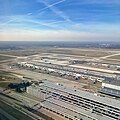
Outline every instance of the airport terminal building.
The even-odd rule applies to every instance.
[[[68,88],[58,83],[54,83],[47,80],[44,80],[43,82],[33,83],[33,85],[28,87],[26,92],[35,96],[43,99],[43,102],[41,103],[41,107],[45,108],[45,109],[55,113],[69,119],[70,120],[98,120],[99,117],[99,120],[118,120],[120,117],[120,101],[112,99],[107,98],[105,97],[97,96],[92,93],[91,93],[84,91]]]

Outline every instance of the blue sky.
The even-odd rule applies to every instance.
[[[31,41],[32,40],[38,41],[61,40],[82,40],[80,41],[87,40],[120,40],[120,0],[67,0],[0,0],[0,41],[19,40]]]

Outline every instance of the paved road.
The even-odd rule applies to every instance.
[[[80,66],[76,65],[71,65],[69,66],[79,68],[86,69],[96,71],[108,73],[114,74],[117,73],[115,74],[120,74],[120,71],[110,70],[103,69],[99,68],[96,68],[84,66],[78,65]]]
[[[109,58],[115,56],[120,55],[120,53],[115,54],[109,55],[102,57],[100,57],[100,59],[104,59]]]
[[[12,57],[19,57],[17,56],[4,54],[0,54],[1,56]]]

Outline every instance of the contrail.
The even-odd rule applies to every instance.
[[[48,5],[44,2],[44,4],[47,6],[43,8],[39,10],[37,11],[40,12],[41,12],[47,9],[52,7],[65,1],[67,0],[61,0],[61,1],[53,3],[54,4]],[[10,23],[20,19],[21,18],[18,18],[10,20],[5,23],[2,24],[2,26],[6,25]],[[33,14],[34,13],[27,13],[27,14],[23,16],[29,16]],[[57,23],[57,22],[56,21],[56,23]],[[51,24],[52,24],[52,23],[51,22]]]
[[[19,18],[16,18],[12,19],[0,25],[3,25],[1,26],[7,25],[7,24],[15,21],[21,19]],[[27,13],[27,14],[23,16],[29,16],[33,14],[34,13]]]
[[[64,21],[54,21],[56,22],[46,23],[41,24],[43,23],[35,23],[39,25],[33,26],[36,27],[41,26],[41,25],[49,27],[56,28],[56,26],[54,26],[54,24],[66,22]]]
[[[2,26],[12,22],[16,20],[17,19],[14,19],[10,20],[0,25],[2,25]]]
[[[58,16],[62,17],[65,21],[69,22],[73,22],[67,17],[69,16],[66,16],[63,12],[56,8],[54,6],[63,2],[67,0],[61,0],[61,1],[53,3],[54,4],[49,5],[47,2],[47,1],[42,2],[47,6],[39,11],[42,12],[42,11],[47,9],[50,8],[50,10],[57,14]]]
[[[49,5],[46,7],[38,11],[40,12],[47,9],[52,7],[65,1],[67,0],[61,0],[61,1],[53,3],[54,4]],[[45,4],[45,3],[44,2],[44,4]]]

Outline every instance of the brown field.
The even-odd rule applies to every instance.
[[[34,48],[30,47],[32,48],[28,48],[26,49],[24,48],[20,50],[3,51],[0,51],[0,53],[5,54],[19,56],[26,56],[38,54],[43,53],[54,53],[58,54],[73,55],[79,56],[94,57],[101,57],[109,55],[116,53],[118,53],[118,51],[109,50],[97,49],[89,49],[73,48],[48,48],[50,47],[45,48],[39,47]]]
[[[0,87],[5,87],[5,88],[11,83],[15,83],[20,82],[20,79],[15,76],[14,76],[10,73],[8,72],[0,71]]]
[[[119,59],[120,61],[120,55],[116,55],[116,56],[109,57],[109,58],[114,59]]]
[[[111,60],[107,59],[102,61],[104,63],[112,64],[116,64],[116,65],[120,64],[120,61],[115,60]]]
[[[74,48],[56,48],[58,49],[53,49],[51,50],[50,48],[49,53],[63,54],[70,55],[82,56],[91,57],[99,57],[106,56],[112,54],[114,53],[112,53],[108,50],[104,50],[106,51],[99,49],[82,49],[76,48],[78,49]]]
[[[0,61],[7,60],[14,58],[15,57],[7,57],[9,56],[0,55]]]

